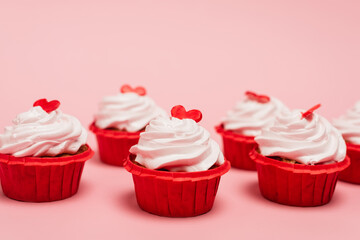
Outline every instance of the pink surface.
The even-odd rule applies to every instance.
[[[90,124],[102,96],[116,93],[122,84],[144,85],[158,104],[169,110],[173,105],[182,104],[188,109],[197,108],[203,111],[202,125],[209,129],[216,140],[220,141],[213,128],[247,89],[278,97],[293,108],[308,108],[317,103],[323,103],[318,112],[330,118],[340,115],[359,98],[359,65],[360,58],[359,1],[136,1],[109,1],[0,1],[0,127],[8,126],[15,115],[28,109],[37,98],[60,99],[62,111],[78,116],[84,125]],[[222,178],[213,210],[207,214],[190,219],[171,219],[154,216],[140,210],[135,201],[131,176],[123,169],[100,164],[97,153],[94,158],[86,164],[79,192],[76,196],[63,201],[39,204],[17,202],[0,195],[0,239],[65,239],[69,238],[88,239],[137,239],[184,239],[196,236],[211,239],[265,239],[311,239],[357,238],[359,233],[358,222],[360,186],[343,183],[338,184],[333,200],[328,205],[315,208],[300,208],[284,206],[267,201],[260,196],[255,172],[232,170]],[[96,150],[95,137],[90,132],[89,143]]]

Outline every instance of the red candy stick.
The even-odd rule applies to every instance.
[[[252,100],[256,101],[260,103],[266,103],[270,101],[270,97],[269,97],[265,95],[259,95],[255,93],[250,91],[246,91],[245,94],[250,100]]]
[[[202,113],[198,110],[195,109],[187,111],[185,109],[182,105],[176,105],[178,106],[174,106],[171,110],[171,116],[179,119],[183,119],[187,118],[188,119],[192,119],[197,122],[201,121],[202,117]]]
[[[45,99],[40,99],[34,102],[33,106],[39,106],[45,111],[48,113],[49,113],[55,110],[60,106],[60,102],[57,100],[53,100],[49,102],[44,98]]]
[[[142,96],[146,95],[146,89],[143,87],[139,86],[135,88],[132,88],[130,85],[126,84],[122,86],[120,90],[122,94],[123,93],[132,92],[136,93],[141,96]]]
[[[313,110],[314,111],[320,107],[321,105],[322,104],[318,104],[314,106],[308,110],[306,112],[302,113],[302,115],[301,119],[306,118],[307,118],[313,114]]]

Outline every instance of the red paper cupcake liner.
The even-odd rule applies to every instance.
[[[130,155],[124,165],[127,171],[132,173],[137,201],[139,206],[145,211],[161,216],[174,217],[190,217],[199,215],[210,211],[213,205],[216,195],[221,176],[230,170],[230,163],[225,160],[225,163],[218,167],[206,171],[194,172],[173,172],[153,170],[145,168],[134,163],[135,155]]]
[[[31,202],[45,202],[59,200],[67,198],[73,195],[77,192],[79,184],[85,161],[91,158],[94,153],[87,144],[87,150],[81,153],[75,155],[60,157],[16,157],[6,154],[0,154],[0,175],[2,188],[5,195],[10,198],[17,200]]]
[[[347,154],[350,159],[350,166],[341,172],[340,171],[339,178],[340,180],[352,183],[359,184],[360,184],[360,145],[356,145],[348,143],[347,144]]]
[[[98,147],[100,158],[103,162],[112,165],[123,166],[124,162],[129,154],[129,149],[134,145],[138,143],[139,139],[140,131],[136,132],[127,132],[112,130],[101,129],[96,127],[93,122],[90,127],[90,130],[95,134],[97,139]]]
[[[249,157],[249,153],[256,147],[257,147],[257,143],[254,141],[254,137],[237,134],[231,131],[224,130],[223,125],[215,126],[216,131],[221,135],[223,139],[224,155],[226,159],[230,161],[232,167],[248,170],[256,170],[256,166],[254,161]]]
[[[327,203],[331,200],[336,184],[339,172],[348,167],[350,163],[350,159],[347,156],[344,161],[335,164],[317,165],[292,164],[272,159],[261,155],[254,149],[250,154],[250,156],[256,163],[260,191],[263,196],[268,199],[275,202],[287,205],[307,207],[323,205]]]

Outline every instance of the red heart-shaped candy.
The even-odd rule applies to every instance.
[[[40,99],[34,102],[33,106],[39,106],[45,111],[48,113],[49,113],[55,110],[60,106],[60,102],[57,100],[53,100],[49,102],[44,98],[45,99]]]
[[[139,86],[135,88],[132,88],[130,85],[126,84],[122,86],[120,90],[122,94],[123,93],[132,92],[136,93],[141,96],[142,96],[146,95],[146,89],[143,87]]]
[[[269,97],[265,95],[259,95],[255,93],[250,91],[246,91],[245,94],[250,100],[252,100],[256,101],[260,103],[266,103],[270,101],[270,97]]]
[[[188,119],[192,119],[197,122],[201,121],[202,117],[202,113],[198,110],[195,109],[187,111],[185,109],[182,105],[176,105],[178,106],[174,106],[171,110],[171,113],[172,117],[179,118],[177,119],[182,119],[186,118]]]

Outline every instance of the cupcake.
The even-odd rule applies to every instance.
[[[249,154],[251,150],[257,146],[254,137],[259,135],[262,129],[271,126],[276,116],[287,108],[282,102],[275,98],[262,95],[258,95],[252,92],[247,91],[245,94],[247,98],[238,102],[234,108],[227,113],[221,124],[215,127],[216,131],[222,136],[225,158],[231,162],[232,167],[248,170],[256,170],[255,163],[250,159]]]
[[[342,133],[342,135],[346,142],[347,148],[347,154],[350,159],[350,166],[343,171],[339,175],[339,179],[345,181],[353,183],[360,184],[360,101],[355,104],[355,106],[349,110],[348,110],[346,114],[338,118],[333,121],[333,125]]]
[[[176,217],[187,217],[196,216],[210,211],[213,205],[221,176],[227,172],[230,168],[230,163],[226,161],[218,145],[210,136],[209,132],[196,123],[201,120],[201,112],[197,110],[186,111],[181,105],[172,108],[172,117],[159,117],[151,121],[142,134],[141,132],[139,143],[130,148],[130,155],[124,165],[127,170],[132,173],[137,201],[139,206],[145,211],[161,216]]]
[[[318,105],[305,112],[299,110],[285,111],[276,118],[274,125],[263,130],[255,139],[259,147],[251,152],[250,156],[256,163],[260,190],[263,196],[272,201],[283,204],[297,206],[316,206],[326,204],[331,200],[336,184],[339,172],[345,169],[350,163],[349,159],[346,155],[346,146],[340,132],[334,127],[324,118],[317,114],[312,112],[321,105]]]
[[[90,129],[96,136],[98,144],[100,159],[105,163],[113,165],[122,166],[124,161],[128,156],[130,147],[138,142],[140,132],[144,131],[146,125],[153,119],[159,116],[167,116],[166,112],[155,104],[153,100],[146,95],[146,90],[142,87],[133,88],[128,85],[123,85],[118,95],[104,97],[100,103],[99,110],[95,117],[95,121],[91,124]]]
[[[60,102],[55,100],[49,102],[45,99],[40,99],[34,103],[33,107],[29,111],[19,114],[13,121],[13,126],[5,127],[4,133],[0,135],[0,178],[3,191],[6,196],[15,200],[35,202],[43,202],[59,200],[67,198],[73,195],[77,192],[81,176],[85,162],[93,156],[93,152],[86,143],[87,137],[87,132],[78,120],[74,117],[63,113],[58,109]]]

